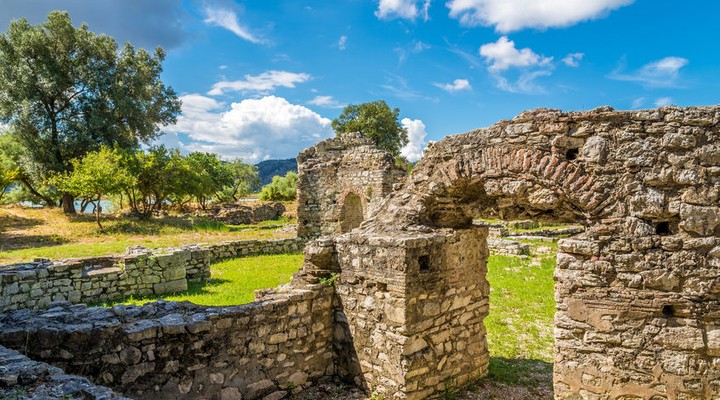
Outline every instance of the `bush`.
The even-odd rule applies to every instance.
[[[296,173],[292,172],[288,172],[285,177],[275,176],[270,184],[264,186],[261,191],[260,198],[261,200],[270,201],[290,201],[295,200],[296,196],[297,184],[298,177]]]

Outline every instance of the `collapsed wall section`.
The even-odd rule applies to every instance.
[[[0,315],[0,345],[17,350],[34,360],[49,363],[69,373],[82,375],[132,398],[141,399],[195,399],[199,398],[256,399],[269,395],[280,398],[295,390],[301,390],[320,377],[334,375],[332,336],[333,326],[332,287],[317,285],[272,294],[255,303],[233,307],[203,307],[185,303],[168,303],[160,301],[142,306],[118,306],[111,308],[87,308],[83,305],[57,304],[45,311],[14,311]]]

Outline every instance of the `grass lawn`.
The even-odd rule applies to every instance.
[[[254,239],[280,239],[294,236],[294,232],[279,230],[287,224],[294,222],[292,218],[286,217],[273,221],[266,221],[256,225],[244,225],[232,226],[217,222],[200,219],[173,217],[156,218],[146,221],[109,216],[104,216],[105,231],[99,232],[92,215],[64,215],[60,209],[38,209],[18,207],[0,207],[0,265],[28,261],[38,257],[53,259],[121,254],[127,247],[139,245],[151,248],[173,247],[194,243],[214,243],[231,240]]]
[[[115,304],[130,304],[141,305],[161,298],[168,301],[189,301],[196,304],[211,306],[226,306],[244,304],[254,301],[254,290],[260,289],[273,288],[289,282],[293,273],[300,269],[303,259],[303,254],[285,254],[281,255],[267,255],[238,258],[218,263],[211,266],[211,279],[206,282],[194,282],[189,284],[189,291],[177,294],[136,298],[128,298],[120,301],[101,304],[107,306],[111,306]]]
[[[488,380],[506,384],[523,386],[551,393],[552,388],[553,336],[553,321],[555,309],[553,276],[556,260],[557,242],[527,241],[533,252],[530,258],[494,255],[488,259],[488,279],[491,288],[490,299],[490,311],[485,323],[488,333],[488,343],[491,356]]]

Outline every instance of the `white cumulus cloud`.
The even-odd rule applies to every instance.
[[[541,29],[570,26],[584,21],[603,17],[613,10],[632,4],[635,0],[451,0],[446,3],[450,17],[458,19],[463,25],[472,26],[494,26],[497,32],[507,33],[527,28]]]
[[[224,8],[214,7],[206,7],[205,9],[206,19],[203,21],[208,25],[221,27],[230,31],[239,37],[252,43],[258,44],[263,43],[263,40],[253,34],[245,27],[240,24],[236,13],[232,10]]]
[[[423,156],[423,151],[427,146],[426,138],[427,134],[425,124],[420,119],[412,120],[408,118],[403,118],[400,123],[407,129],[409,142],[401,150],[401,155],[413,163],[418,160]]]
[[[489,66],[488,69],[491,72],[499,72],[507,70],[512,67],[528,67],[548,65],[552,61],[552,57],[545,57],[537,54],[529,48],[526,48],[518,50],[515,46],[515,41],[509,40],[506,36],[502,36],[495,43],[488,43],[481,46],[479,52]]]
[[[572,53],[570,54],[569,54],[561,60],[564,64],[570,67],[579,67],[580,63],[584,56],[584,53]]]
[[[444,84],[435,83],[434,85],[446,91],[451,92],[456,92],[464,90],[471,90],[472,88],[468,80],[464,79],[455,79],[452,83]]]
[[[536,94],[544,92],[544,88],[534,81],[538,78],[551,75],[554,67],[552,63],[553,58],[540,55],[529,48],[517,49],[514,41],[510,40],[505,36],[501,36],[496,42],[484,44],[479,48],[479,53],[487,65],[487,69],[496,81],[497,87],[505,91],[516,93]],[[514,83],[504,75],[510,68],[519,70]]]
[[[296,83],[302,83],[311,79],[310,75],[306,73],[296,73],[285,71],[270,70],[255,76],[249,75],[245,75],[243,80],[229,81],[222,81],[215,83],[208,93],[210,95],[220,95],[226,92],[232,91],[239,92],[254,92],[267,93],[274,90],[278,87],[294,88]]]
[[[431,0],[417,1],[419,0],[380,0],[377,11],[374,13],[378,18],[385,20],[397,18],[413,20],[420,16],[427,21],[428,19],[428,12]]]
[[[274,96],[268,96],[257,99],[247,99],[233,103],[229,106],[214,99],[197,94],[181,96],[183,110],[176,124],[165,129],[172,134],[183,134],[189,136],[189,142],[180,144],[185,150],[217,153],[225,158],[241,158],[245,161],[254,163],[265,159],[295,157],[301,150],[314,144],[318,141],[332,136],[331,121],[303,106],[289,103],[286,99]]]
[[[628,73],[623,73],[619,69],[610,74],[610,78],[617,80],[638,82],[645,86],[654,87],[673,87],[677,85],[677,81],[680,75],[680,70],[690,62],[685,58],[670,56],[659,60],[648,63],[636,71]]]

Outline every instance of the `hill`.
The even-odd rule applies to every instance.
[[[256,164],[259,176],[260,184],[262,186],[271,183],[273,176],[277,175],[280,176],[284,176],[289,171],[297,172],[297,164],[296,159],[292,158],[291,159],[273,160],[266,160]]]

